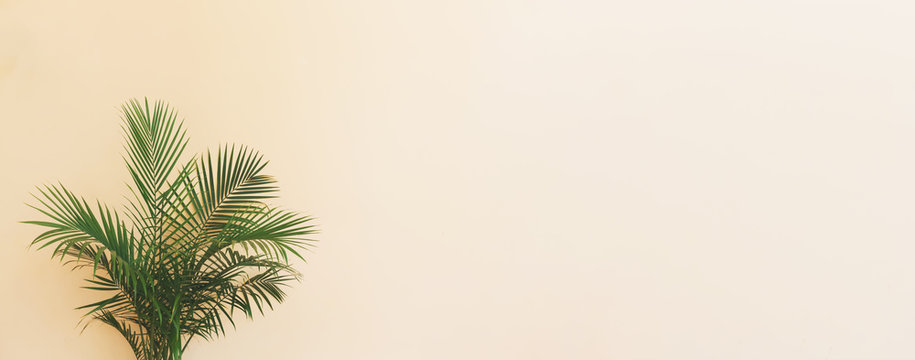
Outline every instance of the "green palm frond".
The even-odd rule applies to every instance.
[[[86,317],[111,326],[126,339],[139,360],[179,359],[192,338],[199,337],[208,340],[224,334],[226,325],[235,325],[233,316],[237,310],[250,318],[256,312],[263,313],[285,299],[284,287],[301,276],[290,266],[290,256],[304,260],[302,251],[313,246],[313,218],[271,206],[267,203],[278,191],[274,177],[262,173],[267,164],[262,155],[246,146],[225,145],[182,163],[181,158],[189,140],[175,110],[162,101],[151,104],[145,100],[129,100],[122,108],[127,168],[133,182],[129,189],[133,197],[122,213],[98,202],[92,204],[60,184],[38,187],[32,206],[46,219],[23,222],[47,228],[31,242],[40,249],[52,248],[52,254],[74,268],[92,268],[92,274],[83,288],[104,293],[106,298],[77,308],[86,311]]]

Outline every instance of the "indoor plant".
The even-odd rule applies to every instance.
[[[244,146],[222,146],[213,154],[208,152],[185,162],[180,159],[188,141],[175,111],[162,101],[151,104],[145,100],[130,100],[121,107],[126,143],[125,161],[133,183],[130,189],[133,196],[122,213],[99,203],[91,204],[60,185],[39,186],[33,207],[48,218],[25,222],[49,228],[32,242],[35,246],[53,248],[53,254],[77,268],[92,269],[85,288],[108,293],[103,300],[79,307],[87,311],[86,316],[114,327],[128,342],[139,360],[179,359],[190,340],[198,336],[206,340],[224,333],[226,323],[234,325],[233,314],[239,310],[249,317],[284,299],[283,285],[299,276],[290,265],[290,257],[302,258],[300,251],[310,246],[311,240],[304,237],[314,232],[311,218],[267,205],[265,201],[275,195],[277,189],[273,177],[261,173],[266,163],[258,153]]]

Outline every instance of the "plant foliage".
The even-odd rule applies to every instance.
[[[278,189],[272,176],[261,173],[267,163],[259,153],[245,146],[225,145],[185,162],[181,161],[188,139],[175,111],[162,101],[151,104],[145,100],[129,100],[121,107],[126,151],[125,161],[133,182],[128,206],[120,213],[99,202],[92,204],[61,185],[39,186],[32,207],[46,216],[45,220],[24,222],[47,228],[31,243],[40,248],[53,248],[53,255],[76,268],[92,268],[84,288],[105,293],[105,299],[77,308],[86,310],[86,317],[110,325],[124,337],[140,360],[178,360],[191,340],[198,337],[208,340],[225,333],[226,324],[234,325],[233,315],[238,311],[249,317],[285,299],[284,287],[300,276],[290,265],[290,258],[302,258],[301,252],[313,244],[307,236],[314,233],[312,218],[266,204]]]

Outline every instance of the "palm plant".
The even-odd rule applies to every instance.
[[[38,186],[37,203],[31,206],[46,216],[45,220],[24,222],[48,228],[31,243],[42,248],[53,247],[52,255],[77,268],[92,268],[85,288],[108,293],[104,299],[78,308],[87,310],[84,319],[97,320],[114,328],[124,337],[139,360],[178,360],[192,339],[199,337],[208,340],[224,334],[227,323],[234,327],[233,315],[238,310],[250,318],[285,298],[283,287],[300,276],[290,265],[290,258],[302,258],[301,251],[311,247],[311,240],[304,237],[314,233],[312,218],[267,205],[277,190],[274,178],[261,173],[267,163],[256,151],[243,146],[220,146],[214,156],[210,151],[179,165],[188,140],[174,110],[161,100],[151,105],[145,100],[129,100],[121,107],[126,151],[125,161],[133,182],[129,203],[121,213],[98,202],[91,204],[61,185]]]

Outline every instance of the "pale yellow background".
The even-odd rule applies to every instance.
[[[25,249],[37,229],[15,222],[35,217],[24,205],[32,185],[59,180],[88,197],[119,204],[128,178],[122,163],[116,106],[130,96],[164,98],[180,109],[192,137],[191,152],[233,141],[263,150],[284,190],[280,204],[317,215],[324,233],[289,301],[267,317],[245,322],[218,343],[193,343],[186,359],[915,359],[915,60],[913,8],[909,1],[672,1],[464,0],[176,2],[0,0],[0,231],[0,359],[128,359],[128,346],[111,330],[95,324],[79,336],[77,307],[98,296],[78,288],[82,274],[68,272],[46,253]]]

